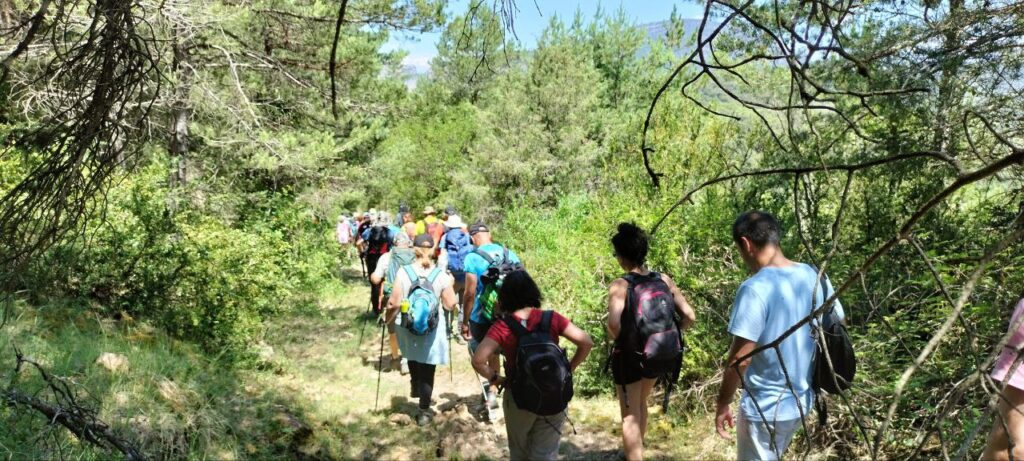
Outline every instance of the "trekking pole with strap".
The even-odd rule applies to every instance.
[[[386,330],[386,324],[382,323],[381,327],[382,329],[381,331],[380,348],[378,366],[378,378],[377,382],[375,404],[374,408],[375,412],[378,408],[381,378],[382,372],[382,361],[384,346],[384,338]]]

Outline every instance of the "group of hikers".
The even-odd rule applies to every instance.
[[[431,423],[435,367],[450,364],[450,339],[467,342],[473,369],[479,374],[488,420],[497,421],[498,395],[503,391],[502,406],[511,460],[556,460],[569,400],[573,398],[572,375],[595,347],[589,334],[557,311],[542,309],[543,293],[513,250],[495,242],[491,227],[482,221],[467,225],[452,206],[446,207],[439,217],[433,207],[425,207],[416,221],[403,203],[396,215],[376,210],[338,219],[338,242],[359,247],[371,287],[370,307],[390,332],[390,368],[411,376],[410,398],[418,399],[418,425]],[[780,245],[782,226],[769,212],[749,211],[737,217],[731,229],[736,249],[751,274],[737,289],[727,328],[733,340],[725,361],[715,417],[716,432],[723,438],[735,441],[739,460],[778,460],[817,404],[816,394],[848,389],[856,364],[844,325],[844,311],[827,276],[813,266],[788,259]],[[695,311],[670,276],[650,270],[646,264],[650,241],[646,232],[632,223],[620,223],[610,240],[613,256],[624,273],[608,287],[606,329],[613,342],[605,369],[611,373],[619,403],[624,457],[629,460],[642,460],[648,421],[648,401],[658,380],[667,384],[665,403],[681,371],[685,333],[696,323]],[[996,458],[1007,453],[1007,433],[1022,432],[1024,424],[994,427],[989,446]],[[558,345],[561,337],[576,345],[572,358]],[[732,406],[738,389],[741,397],[734,418]],[[1012,407],[1000,413],[1011,419]]]

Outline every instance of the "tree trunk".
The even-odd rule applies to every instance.
[[[189,98],[193,74],[190,51],[191,42],[184,25],[176,24],[174,28],[173,57],[173,69],[175,80],[175,85],[171,107],[171,134],[168,148],[171,156],[172,168],[169,180],[170,186],[174,188],[186,185],[189,180],[188,160],[190,143],[189,136],[189,124],[191,109]]]
[[[965,92],[964,81],[961,77],[960,72],[963,65],[963,59],[959,50],[963,43],[963,34],[961,29],[957,26],[951,28],[944,34],[943,47],[947,52],[942,54],[941,73],[938,88],[938,97],[933,138],[933,145],[935,149],[954,157],[958,155],[958,146],[960,141],[959,130],[956,129],[963,114],[963,100]],[[948,21],[953,22],[964,13],[964,0],[949,0]]]

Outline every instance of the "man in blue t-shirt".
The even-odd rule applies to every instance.
[[[463,296],[463,315],[461,328],[462,336],[468,343],[471,357],[480,342],[484,339],[494,319],[486,319],[480,305],[480,295],[484,290],[484,284],[481,278],[488,270],[490,263],[477,252],[483,252],[490,256],[493,262],[501,262],[507,256],[508,262],[519,263],[519,258],[515,253],[501,245],[493,242],[493,238],[489,227],[479,221],[469,227],[469,234],[476,251],[466,256],[464,260],[465,278],[465,290]],[[493,420],[493,410],[497,409],[496,386],[490,386],[485,396],[488,404],[489,416]],[[499,369],[500,361],[496,354],[488,361],[492,369]]]
[[[771,214],[753,210],[739,216],[733,226],[733,237],[742,258],[753,275],[741,284],[737,292],[728,328],[733,338],[717,403],[716,428],[720,436],[730,439],[726,428],[734,425],[730,407],[739,385],[743,384],[736,427],[738,459],[774,460],[781,458],[803,418],[809,416],[813,399],[812,376],[816,346],[810,323],[805,324],[781,341],[777,351],[766,349],[740,363],[738,370],[731,365],[757,348],[775,341],[825,301],[824,292],[833,293],[831,283],[826,278],[819,284],[817,272],[813,267],[787,259],[780,246],[781,227]],[[834,305],[837,315],[844,318],[842,307],[837,300]]]

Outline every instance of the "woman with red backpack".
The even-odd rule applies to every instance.
[[[631,461],[643,459],[643,439],[646,432],[648,416],[647,401],[657,380],[664,377],[672,385],[678,377],[682,361],[683,344],[682,333],[696,322],[694,311],[671,278],[666,275],[650,271],[645,265],[649,247],[648,235],[632,223],[621,223],[611,241],[617,261],[626,274],[612,282],[609,288],[607,326],[609,337],[616,341],[609,360],[620,405],[625,458]]]

